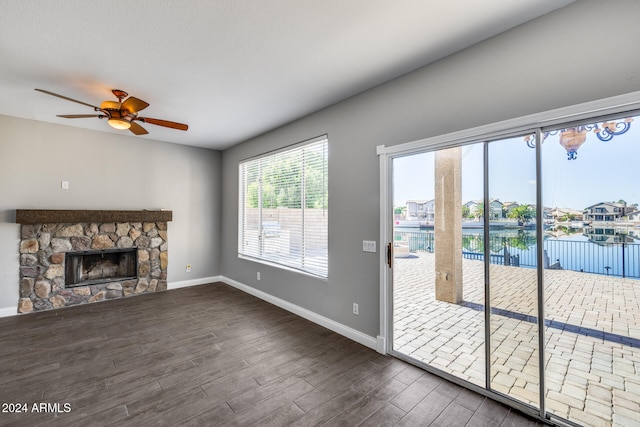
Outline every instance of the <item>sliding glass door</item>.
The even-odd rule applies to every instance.
[[[392,354],[461,384],[486,390],[494,397],[547,420],[585,425],[640,425],[640,189],[636,174],[640,150],[640,126],[634,127],[636,119],[619,115],[603,119],[562,124],[477,142],[412,150],[389,157],[389,193],[393,206],[389,231],[391,246],[388,335]]]
[[[638,207],[640,192],[637,175],[640,152],[640,121],[622,118],[544,130],[541,148],[543,202],[547,224],[544,249],[545,334],[546,338],[545,365],[547,376],[547,406],[550,413],[583,425],[640,425],[640,214]]]
[[[463,206],[462,199],[473,193],[472,201],[482,199],[483,161],[483,144],[472,145],[424,153],[393,159],[394,224],[393,229],[393,312],[394,350],[421,363],[481,386],[485,385],[485,321],[482,309],[484,298],[484,272],[481,260],[463,265],[463,253],[479,243],[474,234],[464,234],[463,224],[469,222],[481,227],[481,214],[473,219],[469,215],[476,215],[482,205]]]
[[[535,135],[520,135],[516,137],[489,142],[487,146],[487,167],[489,215],[488,246],[490,252],[488,286],[489,315],[490,373],[488,388],[528,405],[538,408],[540,404],[540,383],[537,256],[536,183],[536,153],[523,141],[533,139]]]

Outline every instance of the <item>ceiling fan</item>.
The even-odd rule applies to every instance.
[[[138,112],[149,106],[148,103],[132,96],[127,98],[128,93],[118,89],[113,89],[112,92],[119,101],[113,101],[107,100],[101,103],[99,107],[42,89],[34,89],[40,92],[84,105],[92,108],[99,114],[89,114],[57,115],[57,117],[68,118],[92,118],[107,119],[109,125],[116,129],[123,130],[128,129],[136,135],[141,135],[148,134],[148,131],[138,124],[137,121],[185,131],[188,129],[188,125],[170,121],[138,116]]]

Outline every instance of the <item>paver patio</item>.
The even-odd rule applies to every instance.
[[[549,412],[577,423],[596,426],[618,426],[640,425],[640,281],[564,270],[544,270],[545,328],[546,407]],[[394,261],[394,349],[409,356],[480,386],[485,387],[484,284],[484,265],[482,261],[463,260],[464,303],[452,304],[435,300],[434,254],[420,252]],[[535,406],[539,406],[537,282],[535,269],[490,265],[491,298],[491,389]]]

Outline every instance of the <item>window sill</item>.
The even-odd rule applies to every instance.
[[[305,271],[274,262],[262,259],[244,255],[238,253],[238,259],[241,259],[254,262],[272,267],[291,272],[296,273],[322,281],[327,282],[329,277],[322,276]]]

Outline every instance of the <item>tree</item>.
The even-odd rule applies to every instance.
[[[307,150],[302,158],[300,153],[291,154],[285,153],[246,170],[247,194],[247,200],[249,207],[275,208],[282,207],[298,209],[303,206],[307,208],[327,208],[327,164],[324,153],[314,150]],[[301,201],[303,192],[303,182],[305,199]]]
[[[470,215],[470,210],[468,206],[464,205],[462,207],[462,218],[468,218]]]
[[[526,250],[530,249],[536,242],[536,237],[533,235],[528,233],[524,233],[523,230],[518,230],[517,236],[513,237],[507,237],[505,240],[506,245],[510,247],[519,249]]]
[[[518,224],[523,225],[528,222],[535,217],[536,211],[528,205],[521,205],[513,208],[509,214],[509,218],[518,219]]]
[[[484,202],[480,202],[478,203],[477,203],[472,212],[473,217],[477,220],[484,217]]]

